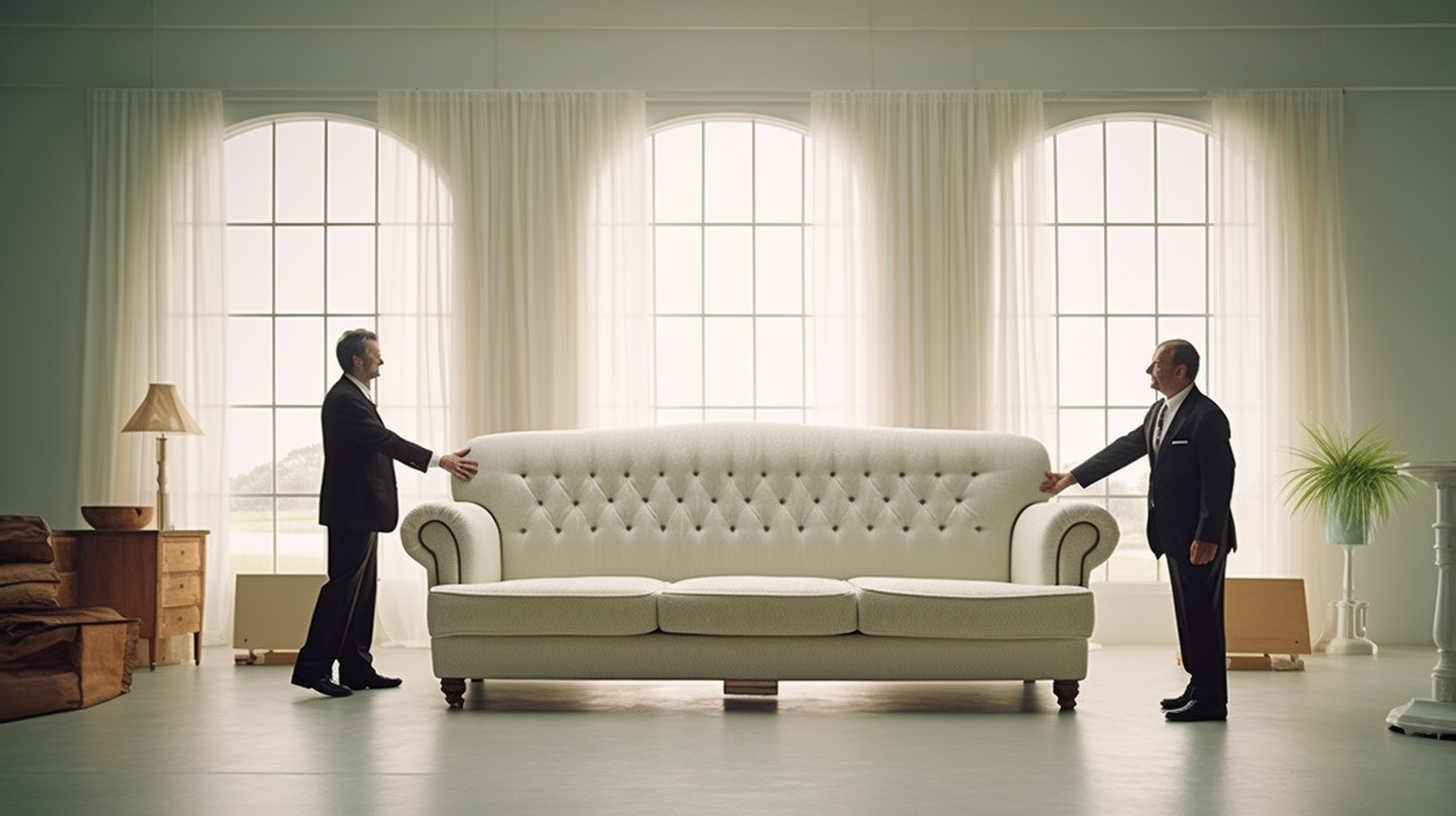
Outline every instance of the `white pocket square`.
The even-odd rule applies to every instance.
[[[1189,444],[1189,440],[1184,439],[1182,440],[1175,439],[1170,441],[1170,445],[1185,445]]]

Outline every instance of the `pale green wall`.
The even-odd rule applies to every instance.
[[[1445,0],[1217,0],[1196,4],[1171,0],[635,0],[413,0],[252,0],[0,0],[0,341],[7,382],[0,400],[0,512],[39,513],[59,525],[79,524],[76,478],[88,215],[86,87],[213,87],[225,90],[230,121],[282,110],[331,110],[371,118],[375,88],[645,88],[654,121],[711,109],[749,109],[805,120],[809,89],[1033,88],[1052,92],[1047,116],[1055,122],[1106,110],[1155,110],[1197,117],[1207,113],[1196,92],[1213,88],[1346,87],[1346,190],[1356,422],[1380,422],[1416,457],[1456,459],[1450,407],[1456,404],[1450,310],[1456,290],[1456,4]],[[1358,563],[1359,596],[1372,603],[1371,634],[1376,641],[1429,644],[1434,590],[1431,539],[1434,499],[1425,490]]]

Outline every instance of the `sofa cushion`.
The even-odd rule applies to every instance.
[[[655,579],[629,576],[599,576],[509,580],[489,583],[440,585],[430,589],[428,612],[430,630],[433,636],[466,635],[637,635],[654,631],[657,627],[656,593],[666,584]]]
[[[812,636],[854,633],[857,625],[856,599],[853,587],[841,580],[813,577],[753,576],[713,576],[681,580],[666,586],[658,595],[658,621],[662,631],[676,634],[763,636]]]
[[[1008,639],[1050,637],[1089,637],[1095,620],[1092,591],[1080,586],[1031,585],[987,581],[885,577],[859,577],[849,581],[859,592],[859,631],[865,634],[906,637],[977,639]]]

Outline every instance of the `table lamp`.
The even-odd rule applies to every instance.
[[[156,448],[158,470],[156,508],[157,530],[171,529],[166,506],[166,436],[167,432],[199,435],[204,433],[184,406],[174,385],[169,383],[151,383],[147,393],[140,405],[124,426],[121,432],[158,432]]]

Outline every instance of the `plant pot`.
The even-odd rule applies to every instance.
[[[1365,545],[1369,543],[1369,515],[1354,520],[1332,511],[1327,511],[1325,521],[1327,543],[1342,545]]]

